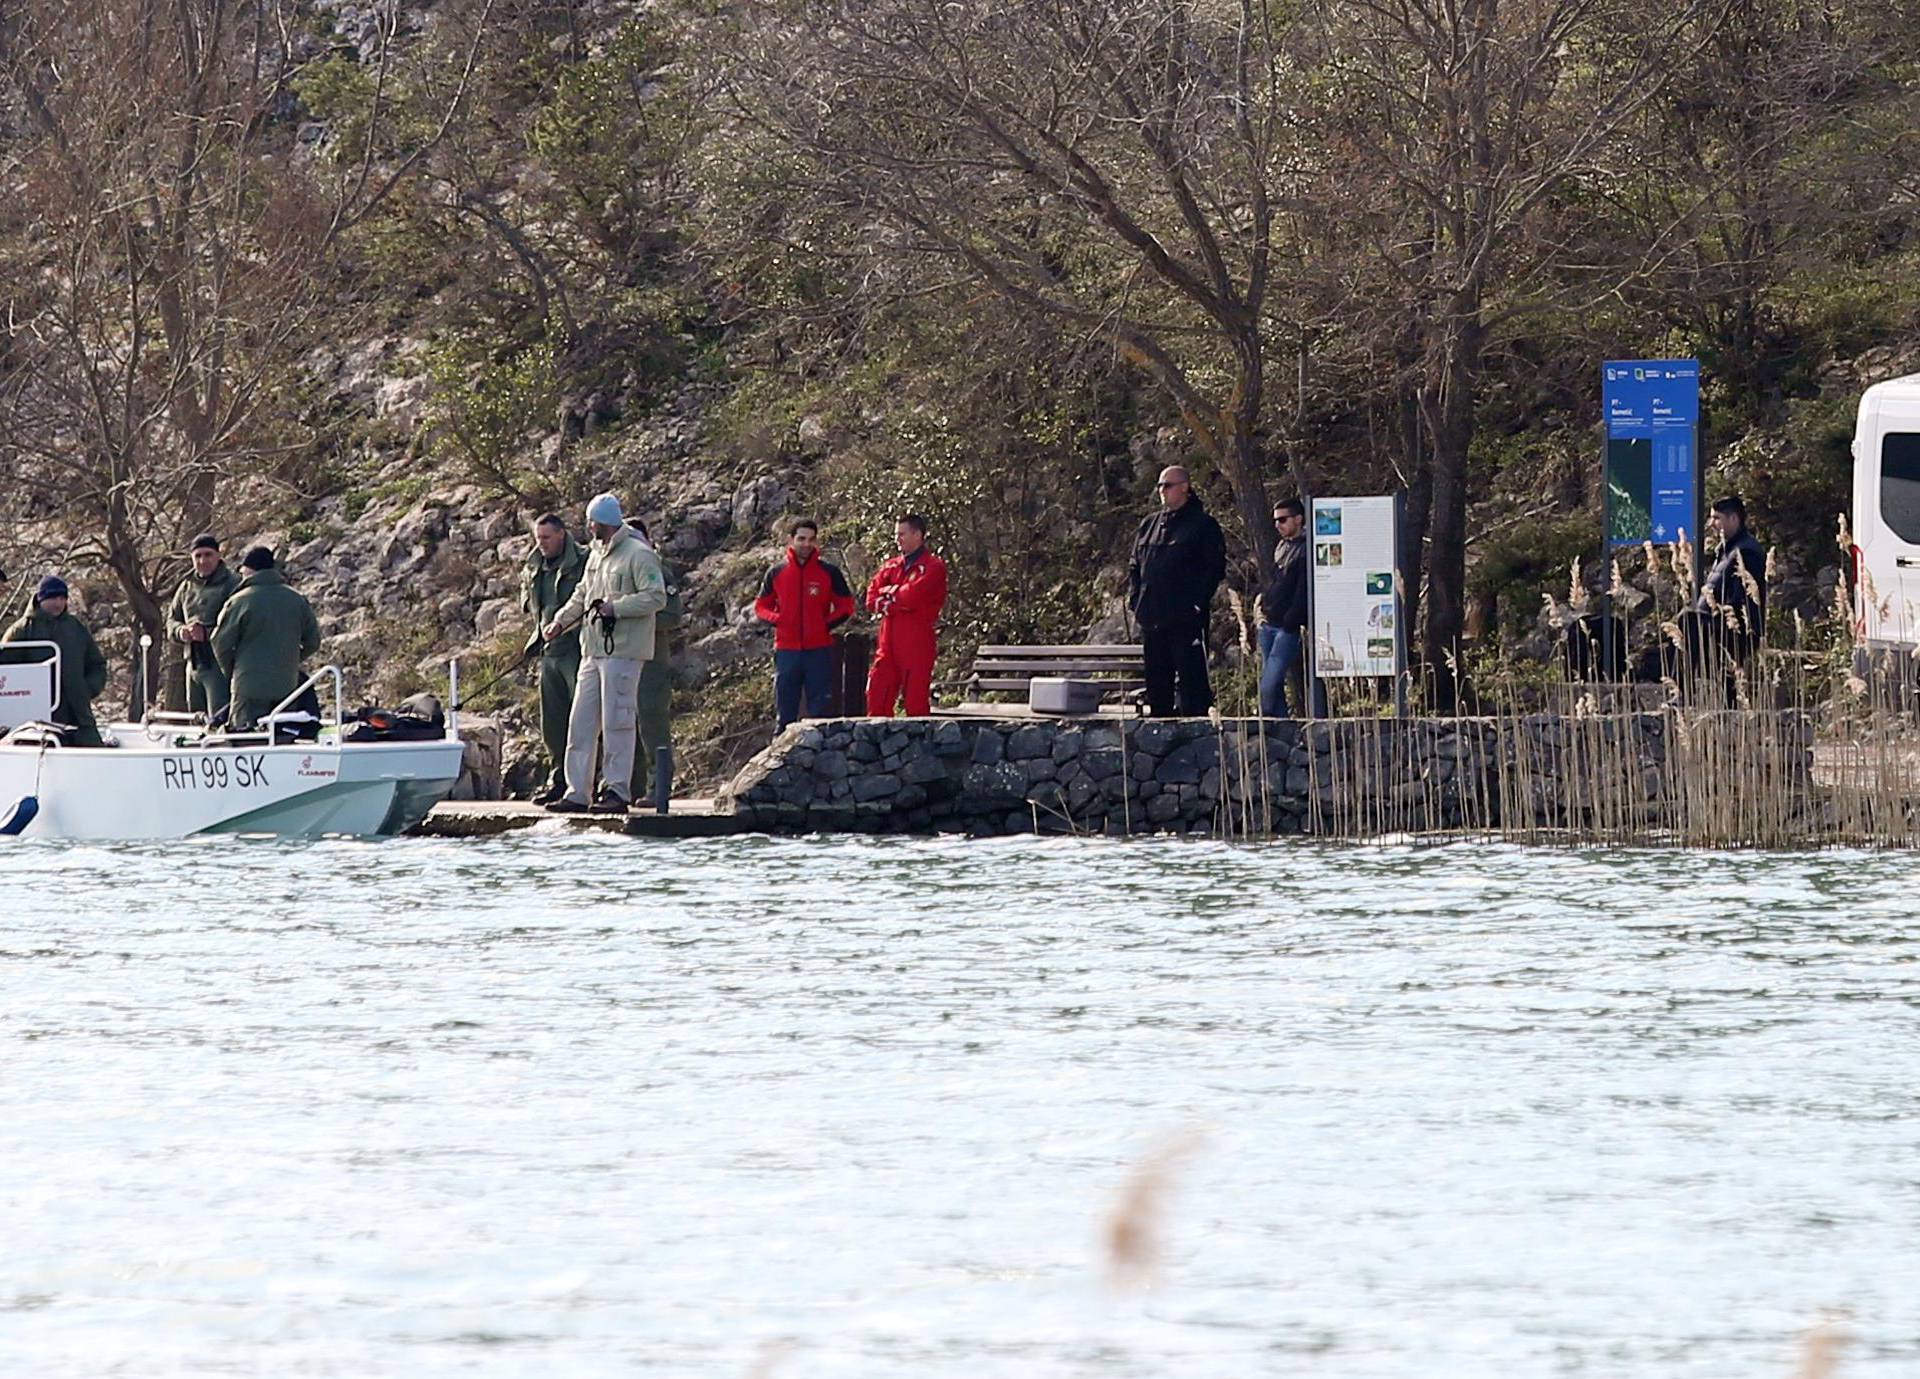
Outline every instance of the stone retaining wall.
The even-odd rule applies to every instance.
[[[1602,717],[1527,716],[1502,719],[1343,720],[1313,723],[1277,720],[953,719],[815,721],[794,725],[741,771],[718,801],[752,827],[781,831],[953,832],[982,836],[1022,832],[1364,835],[1457,830],[1693,831],[1727,805],[1728,792],[1764,790],[1790,804],[1804,799],[1811,776],[1811,732],[1798,715],[1641,713]]]
[[[503,753],[503,732],[496,720],[463,713],[460,719],[459,736],[464,745],[461,774],[449,796],[452,801],[497,801],[504,798],[502,761]]]

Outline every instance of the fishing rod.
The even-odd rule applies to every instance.
[[[521,669],[544,650],[546,641],[555,640],[578,628],[584,623],[590,612],[583,612],[580,616],[559,629],[551,639],[543,637],[532,646],[525,650],[514,662],[483,682],[480,686],[465,693],[451,706],[451,712],[458,712],[471,700],[485,693]]]

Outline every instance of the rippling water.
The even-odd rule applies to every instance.
[[[1124,1376],[1237,1379],[1247,1376],[1787,1376],[1799,1330],[1833,1307],[1853,1314],[1845,1377],[1911,1375],[1920,1363],[1920,955],[1911,857],[1088,842],[733,839],[672,844],[525,836],[496,841],[96,847],[0,844],[0,1375],[319,1375]],[[1134,1164],[1188,1125],[1204,1137],[1164,1203],[1158,1285],[1117,1291],[1103,1275],[1099,1226]]]

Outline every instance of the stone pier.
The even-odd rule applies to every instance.
[[[1612,834],[1696,831],[1729,790],[1762,791],[1791,808],[1809,791],[1812,732],[1798,714],[1753,713],[1694,716],[1652,712],[1595,717],[1537,715],[1490,719],[1209,720],[976,718],[808,721],[792,726],[735,777],[715,803],[746,827],[774,831],[949,833],[983,836],[1035,832],[1119,835],[1149,833],[1244,837],[1308,834],[1355,836],[1459,830],[1570,830]]]

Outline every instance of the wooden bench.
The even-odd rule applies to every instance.
[[[1103,698],[1127,698],[1144,687],[1143,648],[1138,644],[1103,644],[1099,645],[983,645],[978,648],[969,674],[964,683],[968,700],[995,691],[1026,693],[1034,677],[1057,677],[1100,681],[1103,687]]]

